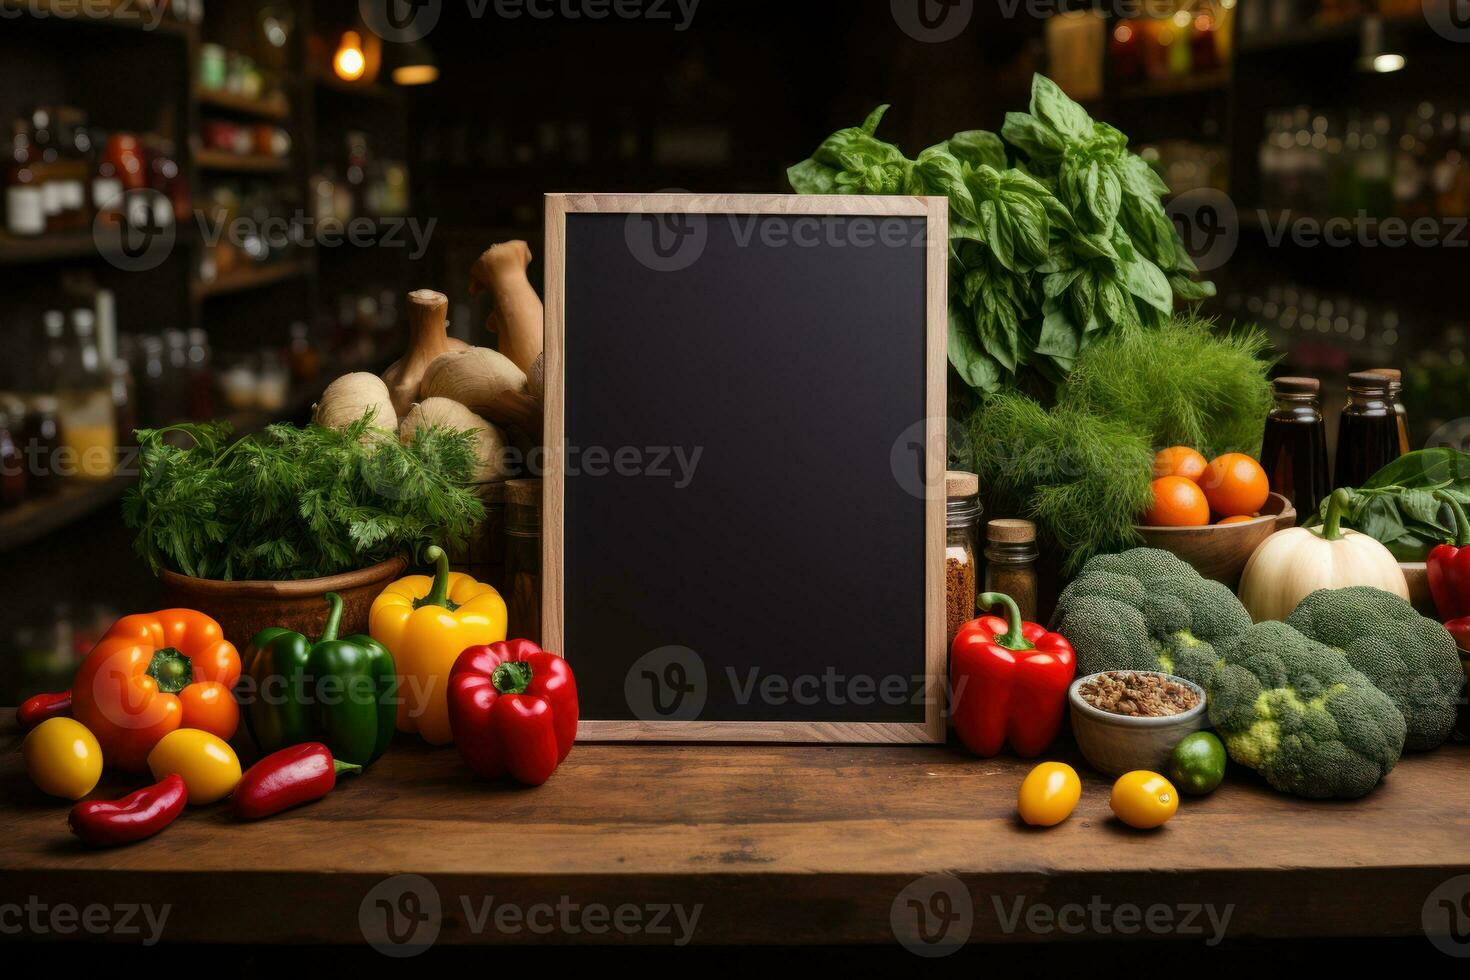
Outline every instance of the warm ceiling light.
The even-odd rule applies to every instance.
[[[1396,72],[1404,68],[1406,64],[1406,59],[1403,54],[1393,53],[1386,53],[1375,56],[1372,61],[1372,71],[1379,73],[1389,73]]]
[[[401,86],[409,86],[431,84],[439,78],[439,70],[432,51],[421,41],[406,43],[396,49],[393,56],[394,64],[391,74],[392,81]]]
[[[356,81],[363,77],[366,67],[366,61],[362,46],[362,39],[356,31],[344,31],[333,61],[333,67],[336,74],[345,81]]]
[[[417,65],[395,68],[392,73],[392,78],[395,83],[401,86],[408,86],[429,84],[437,80],[439,76],[439,69],[432,65]]]

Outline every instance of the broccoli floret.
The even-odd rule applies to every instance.
[[[1343,655],[1280,622],[1265,622],[1252,626],[1222,648],[1223,659],[1206,680],[1210,721],[1223,738],[1230,757],[1237,763],[1257,770],[1278,790],[1312,798],[1355,798],[1370,792],[1393,767],[1402,753],[1406,729],[1404,718],[1389,697],[1347,662]]]
[[[1093,558],[1061,595],[1050,627],[1073,642],[1081,674],[1126,669],[1161,670],[1200,683],[1219,660],[1216,645],[1243,632],[1252,623],[1249,614],[1226,585],[1202,578],[1194,568],[1167,551],[1143,548]]]
[[[1363,674],[1395,703],[1407,722],[1406,750],[1432,750],[1445,742],[1452,732],[1465,679],[1454,639],[1443,626],[1418,614],[1408,602],[1393,594],[1367,586],[1315,592],[1305,598],[1285,622],[1313,640],[1340,651],[1351,666]]]

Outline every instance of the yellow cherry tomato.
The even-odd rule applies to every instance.
[[[1027,825],[1050,828],[1064,821],[1072,814],[1080,798],[1081,786],[1079,776],[1072,767],[1064,763],[1047,762],[1038,765],[1028,774],[1021,785],[1018,800],[1019,815]]]
[[[1115,815],[1125,824],[1138,829],[1151,829],[1161,826],[1173,817],[1178,807],[1178,793],[1168,779],[1154,772],[1139,770],[1124,774],[1115,782],[1111,797],[1111,807]]]
[[[215,802],[229,795],[242,777],[241,766],[237,756],[228,743],[210,733],[194,729],[177,729],[162,738],[150,752],[147,761],[154,778],[159,781],[176,772],[184,780],[190,805],[202,805]]]
[[[26,735],[23,745],[23,754],[28,774],[33,783],[46,794],[73,800],[81,799],[94,789],[101,777],[103,765],[101,748],[93,733],[81,723],[71,718],[55,717],[43,722]]]

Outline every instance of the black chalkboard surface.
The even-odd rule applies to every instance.
[[[821,741],[931,741],[943,738],[943,408],[946,230],[944,200],[923,198],[620,196],[548,196],[544,636],[577,672],[584,738]]]

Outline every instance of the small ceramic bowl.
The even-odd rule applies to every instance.
[[[1086,702],[1079,693],[1083,684],[1100,675],[1094,674],[1079,678],[1072,683],[1068,695],[1073,733],[1084,756],[1092,768],[1106,775],[1117,776],[1135,770],[1146,770],[1165,774],[1172,750],[1185,736],[1208,727],[1204,690],[1198,685],[1179,677],[1161,672],[1129,671],[1107,673],[1153,673],[1188,687],[1199,696],[1199,703],[1186,712],[1166,717],[1134,717],[1107,712]]]

